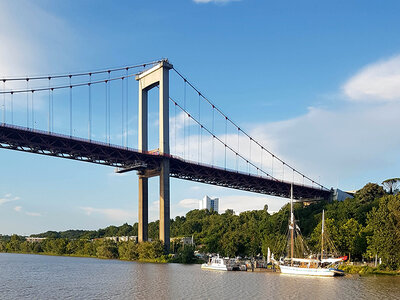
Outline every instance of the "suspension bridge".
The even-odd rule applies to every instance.
[[[115,167],[118,173],[136,171],[139,177],[139,226],[138,235],[139,241],[146,241],[148,237],[148,178],[158,176],[160,180],[160,238],[169,248],[170,196],[170,177],[274,196],[289,198],[292,184],[294,198],[300,201],[313,201],[331,198],[330,190],[285,162],[238,125],[166,59],[140,64],[93,71],[40,76],[6,77],[0,79],[3,85],[0,97],[2,120],[0,127],[0,148],[27,152],[76,160]],[[153,113],[150,107],[158,104],[158,112],[154,122],[150,122]],[[148,139],[158,135],[158,142]],[[158,92],[158,101],[153,101]]]

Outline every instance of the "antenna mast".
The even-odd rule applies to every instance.
[[[322,222],[321,237],[321,262],[322,262],[324,250],[324,211],[323,209],[322,216]]]
[[[293,184],[291,184],[291,202],[290,200],[291,208],[291,217],[290,221],[291,239],[291,266],[293,266],[294,247],[294,222],[293,205]]]

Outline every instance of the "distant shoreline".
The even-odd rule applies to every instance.
[[[0,254],[14,254],[35,255],[48,256],[67,257],[88,258],[90,258],[102,260],[106,260],[125,261],[130,262],[151,263],[155,263],[160,264],[173,263],[175,262],[171,262],[161,259],[163,258],[151,259],[145,259],[131,260],[115,258],[101,258],[101,257],[85,255],[67,254],[60,255],[51,253],[42,253],[44,252],[39,253],[19,252],[0,252]]]
[[[176,262],[171,260],[169,260],[164,257],[160,257],[153,259],[149,258],[145,259],[141,259],[133,260],[117,258],[106,258],[94,256],[87,255],[67,254],[62,254],[62,255],[51,253],[46,253],[42,252],[38,253],[24,252],[0,252],[0,254],[4,253],[5,254],[16,254],[35,255],[48,256],[67,257],[88,258],[90,258],[102,260],[112,260],[119,261],[134,262],[147,263],[166,264],[170,264],[168,263],[174,264],[178,263],[181,264],[192,264],[197,265],[203,263],[198,261],[197,262],[189,263]]]

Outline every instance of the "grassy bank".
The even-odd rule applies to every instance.
[[[342,265],[338,268],[348,274],[371,275],[385,275],[400,276],[400,270],[395,271],[391,271],[383,269],[379,267],[362,266],[348,265]]]
[[[172,257],[172,255],[164,255],[160,257],[154,258],[139,258],[134,260],[130,259],[116,258],[112,258],[100,257],[91,255],[69,254],[59,254],[42,252],[38,253],[26,252],[22,252],[18,251],[20,252],[0,252],[1,253],[25,254],[36,255],[52,256],[69,257],[93,258],[109,260],[109,259],[125,261],[137,262],[148,263],[185,263],[175,257]],[[203,263],[203,261],[198,259],[193,259],[193,264],[199,264]]]

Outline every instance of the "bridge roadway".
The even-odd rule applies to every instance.
[[[133,149],[95,141],[35,130],[0,123],[0,148],[9,149],[88,162],[110,166],[122,169],[135,170],[142,174],[157,172],[163,159],[168,159],[170,163],[170,176],[177,178],[225,187],[274,196],[289,198],[291,183],[213,166],[184,160],[174,156],[165,156],[148,152],[143,152]],[[324,189],[295,184],[293,190],[295,199],[302,201],[329,199],[331,195],[331,191]]]

